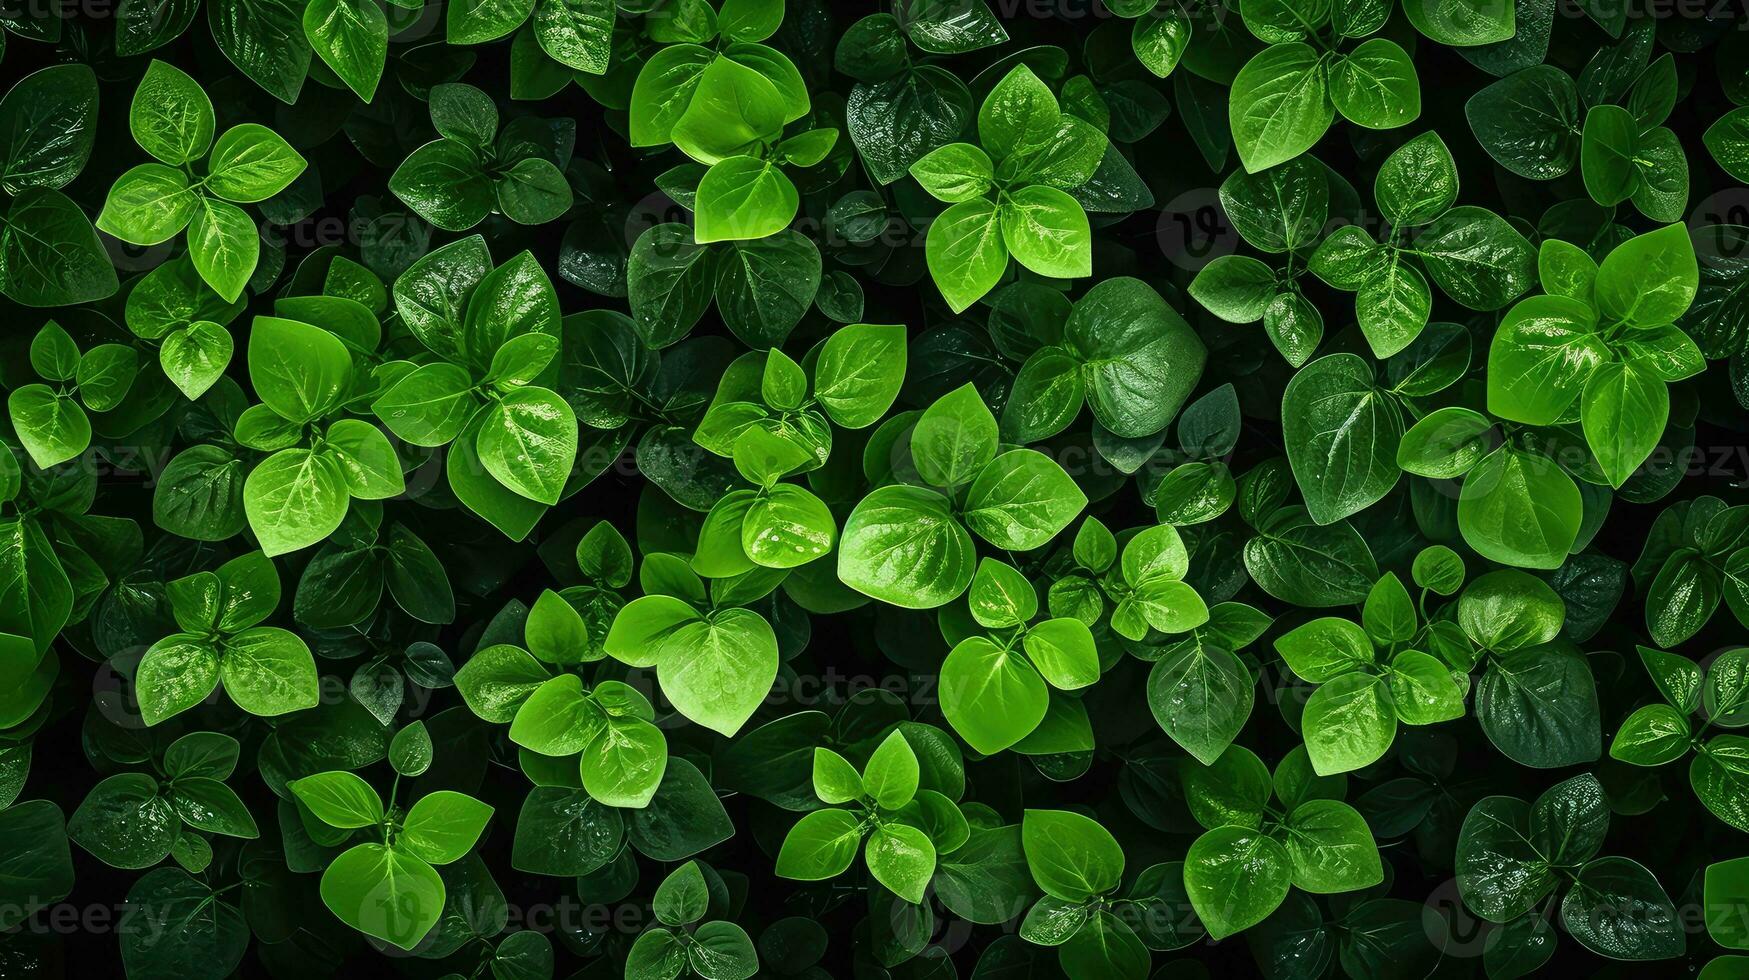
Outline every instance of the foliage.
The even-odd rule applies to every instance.
[[[1677,4],[1474,0],[894,0],[204,0],[126,0],[114,5],[17,5],[0,16],[0,304],[11,318],[0,441],[0,976],[415,976],[539,980],[1327,978],[1749,975],[1749,505],[1743,448],[1749,400],[1749,34],[1732,11]],[[59,923],[76,910],[123,913],[107,934],[72,938]]]

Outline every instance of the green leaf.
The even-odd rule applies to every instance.
[[[1434,479],[1452,479],[1469,472],[1490,450],[1494,424],[1486,416],[1465,408],[1451,406],[1431,412],[1407,431],[1397,449],[1397,464],[1406,472]]]
[[[1382,646],[1408,641],[1415,636],[1418,625],[1416,607],[1407,590],[1394,573],[1387,573],[1374,586],[1368,596],[1363,608],[1362,622],[1368,635]]]
[[[530,610],[524,627],[526,645],[532,654],[547,663],[564,664],[580,662],[590,643],[588,628],[576,609],[562,597],[549,589],[543,591]]]
[[[979,564],[968,593],[968,605],[973,618],[982,626],[993,629],[1011,628],[1030,621],[1038,613],[1038,596],[1033,584],[1011,565],[996,559],[985,558]]]
[[[1549,180],[1566,174],[1579,162],[1581,119],[1577,87],[1569,74],[1552,65],[1539,64],[1524,68],[1487,86],[1468,99],[1465,114],[1479,143],[1497,163],[1514,173],[1534,180]]]
[[[449,6],[446,19],[447,36],[450,43],[464,45],[480,44],[508,35],[527,20],[535,4],[533,0],[467,0]]]
[[[214,133],[214,111],[210,100],[197,81],[170,63],[153,59],[135,92],[129,111],[129,126],[136,142],[160,162],[174,167],[202,159],[211,145]]]
[[[1675,224],[1632,238],[1611,250],[1600,265],[1595,286],[1598,310],[1606,317],[1635,327],[1650,327],[1673,322],[1690,308],[1698,287],[1698,270],[1692,242],[1685,226]]]
[[[298,550],[321,541],[338,528],[346,514],[350,499],[341,465],[327,456],[300,449],[282,449],[250,471],[243,488],[243,502],[248,521],[269,556]]]
[[[939,398],[919,417],[911,439],[911,452],[919,473],[928,483],[945,488],[955,488],[976,479],[995,457],[998,441],[997,423],[975,388],[969,382]]]
[[[593,800],[581,789],[539,786],[530,792],[519,813],[511,863],[514,868],[536,874],[563,876],[589,874],[608,864],[620,850],[624,840],[624,823],[618,812]]]
[[[189,255],[201,278],[229,303],[237,300],[258,266],[261,240],[253,220],[240,208],[225,201],[203,198],[196,209],[188,226]]]
[[[1744,899],[1746,863],[1740,858],[1710,864],[1704,871],[1704,908],[1707,934],[1718,944],[1729,949],[1741,949],[1749,947],[1749,935],[1737,911]]]
[[[1703,141],[1716,163],[1732,177],[1740,181],[1749,180],[1749,115],[1743,108],[1736,108],[1720,117],[1703,134]]]
[[[166,336],[160,348],[160,364],[166,377],[191,401],[199,399],[223,374],[233,355],[234,343],[228,330],[212,321],[199,320]]]
[[[1114,277],[1094,285],[1076,303],[1065,328],[1065,343],[1082,362],[1087,402],[1096,420],[1112,433],[1129,439],[1150,436],[1165,428],[1195,388],[1208,356],[1202,341],[1152,287],[1133,277]]]
[[[371,403],[371,411],[398,437],[417,446],[442,446],[459,435],[476,403],[469,396],[474,386],[466,370],[444,361],[420,366],[405,374]]]
[[[1030,660],[1051,685],[1060,690],[1074,690],[1088,686],[1099,679],[1099,659],[1093,636],[1085,623],[1072,617],[1060,617],[1043,622],[1027,630],[1024,636],[1024,648]]]
[[[1600,719],[1594,680],[1583,656],[1554,646],[1525,649],[1493,660],[1476,687],[1476,712],[1479,723],[1497,748],[1516,762],[1540,768],[1552,768],[1594,761],[1601,755]]]
[[[673,931],[663,928],[652,928],[641,933],[628,951],[625,966],[625,974],[628,980],[673,980],[687,969],[687,950]]]
[[[138,374],[138,354],[132,347],[116,343],[105,343],[91,349],[78,362],[76,377],[80,398],[90,410],[101,412],[112,410],[124,400]]]
[[[670,142],[673,127],[687,109],[699,87],[703,73],[715,56],[711,50],[696,44],[681,43],[664,47],[651,57],[639,72],[630,96],[630,142],[633,147],[656,146]]]
[[[1458,195],[1459,181],[1456,165],[1448,148],[1437,132],[1429,131],[1411,139],[1393,151],[1381,166],[1374,185],[1374,197],[1383,216],[1394,226],[1413,226],[1426,224],[1447,211],[1455,202]]]
[[[923,65],[902,68],[874,83],[853,88],[846,107],[847,131],[875,181],[884,186],[904,177],[910,165],[935,148],[954,142],[968,129],[974,114],[972,98],[964,82],[941,66]],[[903,38],[896,38],[898,55],[904,56]]]
[[[1421,102],[1419,80],[1409,55],[1393,41],[1379,36],[1363,42],[1351,51],[1337,58],[1329,68],[1328,82],[1329,100],[1345,119],[1370,129],[1389,129],[1406,125],[1420,117]]]
[[[1273,254],[1310,248],[1315,246],[1329,216],[1331,184],[1321,166],[1310,157],[1297,157],[1282,164],[1257,173],[1233,172],[1221,183],[1219,194],[1222,208],[1243,239],[1258,249]]]
[[[493,812],[493,808],[464,794],[448,790],[436,790],[419,798],[407,812],[397,844],[411,854],[433,865],[448,864],[458,860],[471,850]]]
[[[717,306],[729,328],[744,342],[754,347],[779,346],[811,307],[821,280],[821,255],[815,244],[796,230],[785,228],[766,238],[736,243],[722,254],[716,284]]]
[[[111,188],[96,222],[97,228],[131,244],[146,246],[159,244],[170,239],[187,226],[201,199],[190,189],[186,174],[162,164],[148,163],[138,165],[121,175]]]
[[[1114,837],[1099,823],[1075,812],[1060,810],[1027,809],[1022,820],[1022,839],[1028,867],[1036,883],[1046,894],[1067,902],[1082,902],[1114,890],[1121,880],[1125,862],[1123,851]]]
[[[993,46],[1009,40],[1007,32],[985,3],[978,3],[954,7],[939,7],[930,3],[913,4],[902,26],[914,44],[924,51],[941,54],[958,54]]]
[[[875,750],[861,776],[862,790],[884,809],[896,810],[910,802],[916,796],[919,780],[919,766],[917,756],[901,732],[896,730],[888,735]]]
[[[67,822],[66,835],[104,863],[116,868],[133,869],[151,867],[168,855],[181,821],[169,802],[160,794],[158,782],[144,773],[129,772],[107,777],[94,786]]]
[[[836,877],[851,866],[861,845],[863,830],[856,816],[849,811],[840,809],[823,809],[806,814],[790,829],[779,851],[774,870],[778,876],[795,880],[814,881]]]
[[[660,729],[641,718],[623,718],[610,716],[604,731],[585,748],[581,766],[583,786],[595,798],[608,805],[635,809],[646,807],[658,791],[669,764],[666,740]]]
[[[1059,962],[1069,977],[1121,976],[1143,976],[1152,961],[1147,947],[1126,921],[1110,911],[1100,910],[1059,948]]]
[[[208,22],[214,41],[227,58],[244,74],[281,102],[291,105],[296,103],[311,63],[311,49],[302,29],[302,5],[285,0],[257,0],[250,3],[222,9],[207,7]]]
[[[446,891],[442,879],[429,864],[413,855],[375,843],[361,843],[338,856],[322,875],[320,893],[324,904],[343,922],[359,931],[404,949],[412,949],[437,922],[442,912]]]
[[[952,205],[930,222],[926,242],[926,259],[931,277],[954,312],[962,312],[990,291],[1001,278],[1007,267],[1008,255],[1002,221],[1004,210],[986,199],[977,198]]]
[[[1589,862],[1580,869],[1573,885],[1561,902],[1562,923],[1582,945],[1601,955],[1620,960],[1662,960],[1681,956],[1686,951],[1686,935],[1679,925],[1675,907],[1650,871],[1628,858],[1608,857]]]
[[[699,163],[712,164],[754,149],[759,142],[773,138],[780,132],[788,110],[784,95],[767,75],[730,57],[719,56],[707,64],[700,75],[696,90],[686,108],[675,121],[670,135],[676,145]]]
[[[688,962],[696,973],[707,980],[749,980],[759,972],[758,957],[751,939],[739,925],[726,921],[704,922],[693,935],[695,942],[687,950]]]
[[[380,6],[370,0],[312,0],[303,10],[303,29],[313,51],[363,102],[370,103],[385,68],[390,30],[387,19]]]
[[[226,692],[241,709],[258,716],[271,717],[315,706],[319,699],[320,682],[310,650],[296,634],[275,627],[254,627],[225,641],[221,665],[221,675]]]
[[[241,531],[247,524],[243,503],[243,462],[219,446],[203,444],[190,447],[171,460],[162,473],[153,500],[153,521],[171,533],[197,540],[221,540]]]
[[[1641,766],[1660,766],[1679,759],[1689,751],[1692,734],[1685,716],[1667,704],[1649,704],[1637,709],[1623,721],[1616,731],[1609,748],[1610,758]]]
[[[1178,65],[1191,41],[1192,29],[1190,19],[1180,7],[1151,7],[1148,12],[1137,18],[1132,29],[1131,44],[1136,57],[1154,75],[1161,78],[1169,76]]]
[[[98,112],[99,86],[94,72],[83,63],[57,64],[31,72],[15,83],[0,102],[0,157],[0,187],[17,198],[30,188],[57,190],[70,184],[82,171],[94,147]],[[21,19],[9,17],[9,23],[21,27]]]
[[[1495,922],[1507,922],[1528,911],[1555,887],[1555,878],[1531,840],[1530,807],[1521,800],[1503,796],[1490,796],[1476,803],[1464,820],[1458,838],[1455,860],[1458,890],[1466,905],[1483,918]]]
[[[606,721],[603,711],[585,694],[580,678],[573,674],[562,674],[539,683],[515,711],[509,735],[511,741],[534,752],[553,757],[566,757],[581,752],[601,733]],[[470,674],[470,687],[483,688],[483,678]],[[511,684],[518,683],[513,679],[505,678]]]
[[[76,400],[70,396],[58,394],[45,384],[29,384],[13,390],[8,397],[7,405],[13,428],[33,462],[39,467],[48,468],[78,457],[89,447],[92,434],[90,421]]]
[[[1714,816],[1740,830],[1749,822],[1749,785],[1744,781],[1749,769],[1744,763],[1749,754],[1749,741],[1737,735],[1716,735],[1700,747],[1690,763],[1689,781],[1695,795]]]
[[[1369,888],[1383,880],[1383,870],[1377,846],[1365,819],[1353,807],[1335,800],[1311,800],[1298,806],[1287,816],[1285,846],[1293,866],[1293,884],[1299,889],[1316,894],[1332,894]]]
[[[250,380],[261,400],[278,415],[294,423],[308,422],[331,412],[348,392],[352,377],[352,359],[344,344],[332,334],[317,327],[284,318],[258,316],[254,320],[249,343]]]
[[[416,777],[428,771],[433,761],[434,746],[428,728],[423,721],[415,720],[396,733],[390,744],[389,757],[392,766],[398,775]]]
[[[233,127],[220,136],[214,145],[208,160],[208,173],[204,186],[212,193],[229,201],[246,204],[263,201],[285,189],[305,169],[306,161],[282,138],[263,125],[245,123]]]
[[[1199,271],[1187,289],[1190,295],[1212,313],[1226,321],[1239,324],[1252,323],[1262,319],[1271,302],[1275,299],[1277,286],[1274,270],[1259,260],[1247,256],[1227,255],[1218,257]]]
[[[1581,399],[1581,420],[1586,439],[1611,485],[1620,488],[1656,447],[1663,434],[1669,413],[1669,396],[1663,380],[1637,369],[1630,363],[1615,362],[1602,365],[1588,378]]]
[[[1314,521],[1329,524],[1365,509],[1388,493],[1398,481],[1397,451],[1402,435],[1402,414],[1390,397],[1375,386],[1371,368],[1356,354],[1335,354],[1318,360],[1297,372],[1284,391],[1282,417],[1290,464]]]
[[[1513,38],[1516,28],[1515,6],[1485,3],[1476,1],[1454,4],[1439,4],[1426,0],[1410,0],[1403,9],[1411,24],[1424,35],[1437,42],[1455,47],[1468,47],[1500,42]]]
[[[1275,518],[1244,546],[1244,562],[1249,573],[1266,592],[1294,605],[1324,607],[1362,602],[1377,577],[1377,566],[1366,542],[1347,522],[1320,526],[1302,508]]]
[[[1638,125],[1626,109],[1615,105],[1604,105],[1587,112],[1584,125],[1581,158],[1581,168],[1587,192],[1594,201],[1605,206],[1611,206],[1627,201],[1638,190],[1641,178],[1637,163]]]
[[[1229,120],[1236,148],[1247,172],[1254,173],[1290,160],[1310,149],[1323,135],[1335,117],[1324,61],[1311,46],[1298,42],[1271,45],[1250,59],[1234,78],[1229,105]]]
[[[1373,354],[1378,357],[1390,357],[1408,347],[1419,335],[1427,323],[1431,307],[1431,291],[1423,275],[1409,263],[1401,249],[1383,248],[1376,257],[1378,265],[1358,286],[1356,298],[1356,316]]]
[[[1386,683],[1392,695],[1395,710],[1402,723],[1414,725],[1435,724],[1461,717],[1464,713],[1464,698],[1468,685],[1467,681],[1456,681],[1452,671],[1436,657],[1416,650],[1404,650],[1393,659]]]
[[[1117,559],[1117,542],[1111,531],[1097,518],[1089,517],[1083,521],[1073,541],[1072,552],[1076,563],[1087,570],[1097,572],[1104,572]]]
[[[116,273],[91,223],[79,206],[59,191],[44,187],[27,187],[13,198],[0,231],[0,293],[17,303],[34,307],[76,304],[109,297],[119,288]]]
[[[1040,275],[1059,278],[1085,277],[1091,275],[1091,235],[1087,217],[1080,204],[1067,194],[1053,187],[1036,184],[1003,194],[999,204],[1002,239],[1007,251],[1024,267]]]
[[[1021,64],[1010,69],[994,87],[979,108],[977,123],[980,144],[998,160],[1034,149],[1039,141],[1054,133],[1060,113],[1056,97],[1028,66]]]
[[[1170,738],[1204,765],[1212,765],[1237,737],[1253,710],[1255,681],[1245,664],[1229,650],[1194,642],[1182,644],[1156,662],[1150,673],[1147,688],[1148,705],[1157,722]]]
[[[1184,884],[1190,902],[1212,938],[1221,939],[1250,928],[1270,916],[1286,897],[1293,881],[1293,862],[1284,845],[1255,831],[1240,827],[1224,827],[1204,833],[1192,844],[1185,857]]]
[[[1377,676],[1356,672],[1344,674],[1320,686],[1307,700],[1302,720],[1305,744],[1314,769],[1321,776],[1359,769],[1375,761],[1388,751],[1396,735],[1396,716],[1386,684]]]
[[[1558,594],[1541,579],[1520,571],[1506,569],[1488,573],[1472,582],[1460,598],[1457,619],[1464,633],[1482,649],[1498,653],[1508,653],[1550,642],[1560,635],[1566,614],[1566,607]]]
[[[937,199],[952,204],[983,198],[994,185],[995,174],[992,160],[982,149],[970,143],[952,143],[931,151],[910,165],[909,172],[925,190]]]
[[[299,801],[319,819],[331,826],[342,829],[353,829],[375,826],[384,819],[384,808],[380,797],[372,787],[356,774],[346,771],[328,771],[294,780],[289,787]]]
[[[673,629],[700,618],[698,612],[686,602],[668,595],[646,595],[626,604],[615,617],[603,646],[610,655],[628,664],[647,667],[656,665]],[[547,675],[532,658],[526,658],[531,669],[539,674],[536,684],[544,680]]]
[[[228,736],[217,733],[200,732],[183,736],[170,744],[165,753],[164,762],[165,773],[173,779],[179,776],[202,776],[221,780],[228,778],[234,769],[240,755],[240,744]]]
[[[201,970],[236,970],[247,952],[251,932],[239,907],[223,899],[211,887],[177,868],[158,868],[141,877],[128,892],[130,907],[135,909],[137,929],[130,929],[121,939],[122,959],[128,974],[141,977],[184,975]]]
[[[980,471],[969,489],[965,504],[965,519],[973,531],[997,547],[1013,551],[1025,551],[1043,546],[1074,520],[1086,506],[1087,498],[1060,465],[1035,450],[1017,449],[999,455]],[[917,428],[921,431],[929,418],[927,413]],[[915,453],[919,439],[914,435],[913,448]]]
[[[578,426],[570,406],[558,395],[544,388],[524,386],[505,394],[487,411],[476,440],[478,456],[491,476],[517,494],[545,505],[557,503],[571,472],[578,450]]]
[[[608,0],[561,0],[557,2],[537,4],[532,19],[535,35],[541,49],[553,59],[573,69],[592,75],[604,75],[609,69],[616,12],[614,4]]]
[[[389,180],[389,188],[398,198],[422,218],[439,228],[449,231],[465,231],[484,220],[497,204],[496,194],[473,149],[456,140],[439,139],[416,149],[405,159]]]
[[[895,400],[903,383],[907,346],[906,331],[902,325],[851,324],[836,331],[824,343],[815,367],[814,395],[835,423],[849,429],[865,428],[884,416]]]
[[[493,188],[498,211],[511,221],[526,225],[538,225],[561,218],[571,207],[575,198],[563,173],[552,161],[530,156],[518,161],[496,179]]]
[[[1491,344],[1487,368],[1488,411],[1496,416],[1533,425],[1548,425],[1562,417],[1580,396],[1592,371],[1607,358],[1606,345],[1597,331],[1596,315],[1587,304],[1562,296],[1534,296],[1517,303],[1505,316]]]
[[[1494,310],[1503,307],[1530,287],[1535,280],[1536,251],[1526,239],[1504,219],[1482,208],[1460,206],[1444,212],[1415,239],[1415,248],[1429,274],[1446,295],[1466,307],[1479,310]]]
[[[670,873],[657,889],[653,899],[653,911],[663,923],[673,926],[685,925],[698,921],[706,914],[710,898],[708,886],[697,862],[693,860]]]
[[[800,202],[794,184],[772,163],[750,156],[732,156],[713,165],[699,183],[695,207],[695,239],[700,243],[764,238],[790,226]]]
[[[869,837],[865,858],[872,876],[905,901],[917,904],[923,901],[927,886],[934,873],[936,860],[935,848],[925,833],[910,826],[895,823],[876,827]]]
[[[863,795],[862,777],[851,763],[833,750],[823,747],[815,747],[812,756],[811,784],[815,794],[821,801],[830,804],[839,804],[856,800]]]
[[[1017,651],[1005,649],[985,637],[975,636],[958,642],[942,664],[939,679],[942,711],[951,726],[973,749],[988,756],[1011,746],[1030,734],[1045,717],[1049,699],[1047,685],[1037,669]]]
[[[1552,569],[1561,566],[1578,535],[1582,513],[1581,497],[1571,478],[1542,454],[1503,447],[1483,458],[1465,479],[1458,503],[1458,523],[1466,542],[1486,558],[1516,567]]]
[[[1581,248],[1558,239],[1545,239],[1541,244],[1538,255],[1538,274],[1544,292],[1571,298],[1590,305],[1593,301],[1594,286],[1598,271],[1597,262]]]
[[[219,684],[220,664],[218,652],[209,644],[192,635],[178,633],[161,639],[148,648],[139,665],[135,683],[142,719],[148,725],[153,725],[203,702]]]
[[[1660,127],[1644,134],[1637,148],[1636,164],[1640,169],[1640,180],[1632,196],[1633,206],[1649,219],[1660,222],[1678,221],[1684,217],[1690,186],[1687,161],[1680,139],[1671,130]]]
[[[825,503],[812,493],[797,486],[778,484],[751,502],[741,524],[741,548],[755,564],[770,568],[792,568],[815,560],[831,550],[836,538],[835,522]]]
[[[1350,621],[1335,617],[1324,617],[1307,623],[1276,639],[1274,647],[1292,671],[1303,680],[1313,683],[1323,683],[1339,676],[1371,665],[1374,661],[1373,644],[1366,631]]]
[[[683,623],[669,635],[664,646],[687,652],[677,656],[662,655],[658,664],[658,678],[664,695],[690,720],[725,735],[734,735],[765,699],[775,678],[778,660],[777,642],[770,625],[756,613],[742,609],[721,610],[712,617]]]

